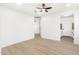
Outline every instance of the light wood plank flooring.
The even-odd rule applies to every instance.
[[[79,54],[79,45],[74,45],[74,44],[70,42],[70,43],[66,41],[67,42],[63,41],[59,42],[57,41],[46,39],[41,38],[38,34],[37,36],[36,34],[35,39],[33,39],[26,41],[16,44],[3,48],[2,49],[2,55],[75,55]],[[65,39],[67,39],[66,37]]]
[[[73,44],[74,43],[74,39],[72,37],[68,36],[62,36],[61,39],[62,42],[71,43]]]

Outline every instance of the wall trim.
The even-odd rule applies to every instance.
[[[7,47],[11,45],[17,44],[22,42],[30,40],[34,38],[34,36],[32,37],[30,37],[19,41],[8,44],[2,47],[3,48]]]

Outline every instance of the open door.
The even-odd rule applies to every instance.
[[[37,17],[35,17],[34,20],[35,31],[34,35],[35,33],[35,36],[41,36],[41,23],[40,25],[41,17],[39,16]]]

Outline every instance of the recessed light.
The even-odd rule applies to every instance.
[[[68,6],[68,7],[72,5],[69,3],[65,5]]]
[[[18,5],[22,5],[22,3],[20,2],[17,3]]]

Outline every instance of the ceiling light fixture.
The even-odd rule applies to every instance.
[[[18,5],[22,5],[22,3],[20,2],[17,3]]]
[[[72,5],[69,3],[65,5],[68,6],[68,7]]]

